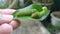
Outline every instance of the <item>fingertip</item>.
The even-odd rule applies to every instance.
[[[0,27],[0,34],[9,34],[13,31],[13,27],[11,25],[7,24],[2,24]]]
[[[0,14],[0,24],[7,23],[9,23],[13,20],[13,16],[11,15]]]
[[[20,26],[20,21],[16,20],[12,20],[14,21],[11,21],[10,25],[12,25],[14,30]]]
[[[10,14],[10,15],[14,13],[16,10],[12,9],[0,9],[0,14]]]

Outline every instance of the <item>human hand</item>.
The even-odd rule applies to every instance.
[[[0,9],[0,34],[9,34],[14,30],[20,25],[19,21],[15,20],[13,20],[13,15],[12,14],[16,11],[12,9]]]

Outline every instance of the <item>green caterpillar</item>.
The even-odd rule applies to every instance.
[[[47,7],[42,7],[42,11],[40,12],[36,12],[32,14],[32,18],[39,18],[46,14],[47,9],[48,11]]]
[[[39,12],[36,12],[31,15],[32,17],[33,18],[37,18],[35,19],[39,18],[39,14],[40,16]]]
[[[31,16],[31,14],[36,12],[38,10],[34,9],[30,9],[30,10],[21,11],[17,11],[15,12],[15,16],[19,17],[24,16]]]

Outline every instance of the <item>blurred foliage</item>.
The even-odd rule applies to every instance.
[[[56,31],[60,30],[60,28],[55,27],[50,23],[46,24],[47,26],[46,27],[48,31],[52,34],[56,34],[57,32]]]

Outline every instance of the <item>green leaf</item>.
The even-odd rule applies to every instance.
[[[20,9],[18,9],[18,11],[22,11],[27,10],[25,11],[32,9],[36,9],[37,11],[41,11],[42,9],[42,8],[41,4],[32,4],[24,8]]]
[[[39,18],[40,19],[35,19],[30,16],[29,16],[17,17],[18,16],[14,14],[18,13],[18,11],[26,11],[31,9],[35,9],[40,12],[42,9],[42,8],[41,4],[32,4],[24,8],[20,9],[17,10],[13,15],[14,15],[14,19],[23,20],[38,20],[42,21],[43,20],[49,15],[50,11],[51,10],[46,11],[46,14]]]

